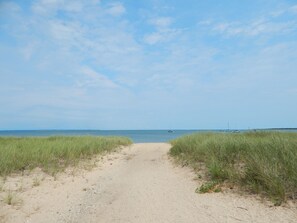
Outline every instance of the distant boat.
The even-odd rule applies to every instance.
[[[168,130],[168,133],[173,133],[175,131],[172,130]]]

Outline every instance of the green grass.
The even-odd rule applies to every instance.
[[[72,137],[55,136],[51,137],[25,137],[21,138],[11,137],[0,137],[0,176],[6,176],[14,172],[18,172],[39,167],[51,174],[64,170],[68,165],[76,165],[81,159],[90,159],[93,155],[112,151],[121,146],[129,145],[132,143],[130,139],[122,137],[102,137],[86,136]]]
[[[215,192],[219,192],[221,191],[219,187],[218,189],[217,186],[219,183],[216,181],[211,181],[207,182],[201,185],[201,187],[197,188],[195,192],[198,193],[204,193],[213,192],[211,191]]]
[[[279,204],[284,201],[297,198],[297,133],[263,132],[249,132],[247,133],[234,134],[222,133],[206,133],[190,135],[171,141],[172,147],[170,154],[177,159],[194,167],[204,164],[211,181],[220,182],[228,182],[236,184],[252,192],[267,195],[275,204]]]

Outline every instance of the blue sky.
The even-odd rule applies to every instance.
[[[297,127],[297,1],[281,0],[233,0],[217,1],[187,0],[183,1],[155,0],[138,1],[70,0],[52,0],[12,1],[0,0],[0,129],[223,129],[228,127],[228,121],[231,128]]]

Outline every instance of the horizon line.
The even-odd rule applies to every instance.
[[[179,131],[186,130],[193,130],[193,131],[197,130],[202,131],[217,130],[284,130],[288,129],[287,130],[293,129],[291,130],[297,129],[297,127],[271,127],[267,128],[200,128],[202,129],[196,128],[188,128],[190,129],[182,128],[172,128],[152,129],[0,129],[0,131],[160,131],[177,130],[181,130]]]

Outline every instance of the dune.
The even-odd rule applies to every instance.
[[[192,223],[227,222],[296,222],[297,216],[297,204],[288,203],[278,207],[262,200],[257,196],[239,194],[228,190],[218,193],[196,194],[195,189],[202,184],[202,180],[197,178],[191,169],[175,165],[167,154],[170,148],[170,144],[162,143],[141,143],[126,147],[120,151],[102,157],[98,156],[87,163],[81,164],[86,168],[70,168],[54,177],[48,175],[37,169],[27,174],[8,176],[0,185],[0,198],[0,222],[11,223],[28,222],[32,223],[73,222],[107,222],[179,222]],[[11,204],[7,203],[8,192],[11,196]]]

